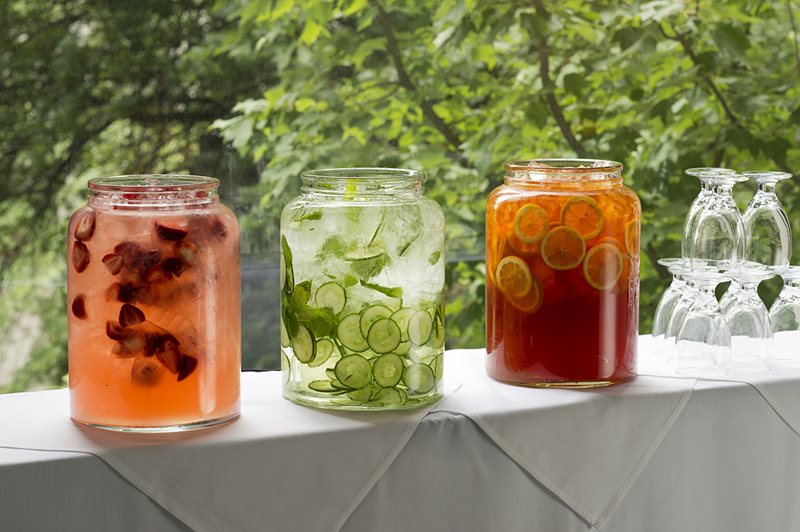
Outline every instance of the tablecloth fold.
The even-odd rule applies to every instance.
[[[708,377],[700,375],[693,376],[690,370],[678,375],[666,359],[655,355],[656,343],[650,335],[644,335],[639,337],[639,373],[647,375],[677,378],[693,378],[700,380],[746,383],[754,387],[772,409],[796,434],[800,437],[800,387],[796,384],[800,376],[800,369],[780,366],[777,361],[774,365],[767,362],[768,370],[751,372],[738,370],[734,367],[718,377]],[[800,351],[800,344],[796,347]]]
[[[695,380],[643,377],[613,387],[581,390],[542,389],[508,386],[488,378],[483,368],[485,350],[459,350],[448,352],[449,367],[459,372],[455,377],[464,384],[460,392],[444,400],[435,410],[460,413],[472,418],[501,449],[592,526],[600,527],[613,512],[654,452],[690,398]]]
[[[91,453],[101,458],[135,486],[195,531],[309,531],[338,530],[398,454],[431,407],[403,411],[343,413],[300,407],[282,398],[280,372],[244,373],[242,377],[242,417],[233,423],[208,430],[169,434],[124,434],[78,427],[69,419],[67,390],[0,396],[0,447]]]

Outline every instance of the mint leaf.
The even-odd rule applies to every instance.
[[[402,298],[403,294],[403,289],[400,287],[386,287],[373,283],[368,282],[363,279],[359,280],[361,285],[367,288],[374,290],[390,297],[397,298]]]
[[[281,235],[281,249],[284,255],[285,260],[287,269],[291,267],[293,258],[292,253],[285,235]]]
[[[337,325],[335,317],[331,311],[326,308],[320,308],[306,307],[298,313],[298,320],[312,332],[317,339],[329,335]]]
[[[431,254],[428,260],[429,264],[432,265],[436,264],[439,260],[441,256],[441,251],[437,250]]]
[[[344,283],[345,288],[348,288],[358,284],[358,280],[354,277],[350,275],[345,275],[342,279],[343,285]]]
[[[383,253],[374,257],[364,259],[354,260],[351,263],[351,270],[359,277],[368,279],[377,276],[390,261],[389,256],[385,253]]]
[[[296,285],[294,290],[291,296],[291,300],[294,304],[294,310],[296,311],[306,306],[311,296],[311,281],[308,280]]]
[[[307,220],[317,220],[321,219],[322,215],[322,210],[314,210],[316,211],[307,212],[303,213],[293,219],[297,222]]]

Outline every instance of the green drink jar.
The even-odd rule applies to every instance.
[[[413,170],[382,168],[319,169],[301,174],[301,194],[284,208],[281,219],[281,330],[283,395],[295,403],[321,408],[359,410],[414,408],[442,397],[444,331],[444,217],[439,204],[423,196],[424,174]]]

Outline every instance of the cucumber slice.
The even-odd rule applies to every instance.
[[[403,397],[397,389],[393,388],[382,388],[375,396],[371,403],[382,406],[401,406],[405,402]]]
[[[350,262],[356,262],[373,260],[379,258],[384,254],[384,250],[380,249],[372,248],[367,248],[367,249],[355,251],[347,254],[343,259]]]
[[[307,364],[314,359],[316,348],[316,342],[312,333],[303,325],[298,325],[298,330],[292,341],[292,346],[295,356],[299,362]]]
[[[285,326],[283,319],[280,319],[280,341],[282,347],[288,347],[291,345],[291,341],[289,337],[288,332]]]
[[[408,324],[411,317],[416,311],[411,308],[406,307],[402,308],[391,315],[391,319],[396,322],[399,326],[401,330],[401,341],[406,343],[409,339],[408,334]]]
[[[420,310],[414,313],[409,320],[408,325],[408,330],[409,340],[416,345],[424,345],[429,340],[433,326],[433,321],[429,314],[425,311]]]
[[[398,354],[399,355],[404,355],[408,353],[410,349],[411,345],[410,341],[403,341],[395,348],[394,352]]]
[[[340,391],[341,391],[345,392],[350,390],[350,388],[334,378],[335,379],[331,379],[330,383],[332,387]]]
[[[360,329],[362,336],[366,338],[371,326],[380,319],[389,318],[392,314],[391,309],[381,304],[376,304],[368,307],[361,312],[360,321]]]
[[[289,359],[285,352],[284,352],[282,348],[281,353],[281,370],[283,378],[283,385],[287,384],[291,377],[291,364]]]
[[[335,372],[333,368],[329,368],[325,370],[326,376],[331,380],[336,380]]]
[[[337,335],[339,340],[344,347],[355,352],[364,352],[369,346],[360,329],[360,315],[354,313],[346,316],[340,321],[337,327]]]
[[[281,291],[285,290],[287,277],[286,272],[287,274],[286,261],[284,256],[282,252],[280,255],[280,267],[279,267]]]
[[[416,364],[406,369],[403,380],[410,393],[415,394],[424,394],[430,392],[435,387],[436,381],[433,370],[428,366],[424,364]]]
[[[329,309],[334,315],[338,314],[344,309],[347,299],[345,289],[337,283],[332,281],[323,284],[316,290],[314,298],[317,306],[323,308]]]
[[[317,380],[309,383],[308,386],[311,390],[328,393],[333,392],[340,392],[340,390],[331,385],[330,381],[324,380]]]
[[[395,322],[390,319],[379,319],[372,324],[367,335],[367,342],[370,348],[377,354],[389,353],[395,349],[400,343],[401,332],[399,327]]]
[[[329,359],[333,352],[334,348],[334,344],[329,338],[323,338],[316,341],[316,353],[313,360],[307,364],[310,367],[318,367],[325,363]]]
[[[433,371],[435,376],[436,380],[440,380],[443,376],[443,354],[440,354],[429,364]]]
[[[360,389],[349,391],[346,396],[353,401],[357,403],[363,404],[369,401],[372,395],[372,388],[368,385]]]
[[[399,383],[403,375],[404,366],[401,357],[395,354],[384,354],[377,358],[373,366],[373,376],[376,383],[383,387],[393,387]]]
[[[372,378],[372,372],[369,362],[363,357],[359,355],[350,355],[340,359],[335,366],[334,370],[337,380],[350,389],[360,389],[367,385]]]
[[[445,341],[444,326],[440,320],[436,319],[430,339],[431,345],[436,348],[441,348],[444,344]]]
[[[402,389],[398,388],[396,388],[401,399],[401,404],[405,404],[407,402],[408,396],[406,392]]]

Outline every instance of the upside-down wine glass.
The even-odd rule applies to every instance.
[[[790,263],[792,248],[792,229],[787,215],[775,191],[776,185],[779,181],[789,178],[791,174],[783,172],[760,171],[758,172],[745,172],[740,175],[755,180],[758,188],[743,215],[745,246],[745,256],[747,260],[770,266],[782,267]],[[720,303],[724,312],[728,311],[740,287],[735,277]]]
[[[702,189],[692,204],[686,219],[682,241],[682,256],[689,261],[692,268],[695,261],[722,261],[731,265],[742,259],[745,253],[744,225],[741,214],[732,196],[732,189],[735,184],[748,179],[729,169],[708,167],[687,169],[685,173],[701,180]]]
[[[658,263],[666,268],[672,275],[672,279],[671,283],[662,296],[658,304],[653,318],[652,335],[655,346],[655,354],[663,356],[669,354],[669,348],[666,337],[667,328],[674,309],[678,304],[687,288],[683,275],[683,266],[684,260],[680,258],[664,258],[658,260]]]
[[[730,329],[721,311],[715,295],[715,288],[720,283],[730,280],[730,275],[727,271],[728,261],[706,261],[702,263],[695,261],[693,267],[684,273],[688,285],[696,288],[696,293],[688,309],[681,320],[675,341],[674,365],[677,372],[694,375],[714,377],[724,375],[731,356],[731,338]]]
[[[784,287],[770,309],[769,315],[774,337],[775,348],[773,358],[771,362],[773,366],[800,368],[800,266],[789,266],[779,271],[784,281]]]
[[[731,332],[731,360],[729,366],[730,372],[752,372],[768,370],[766,363],[771,356],[773,335],[768,311],[757,292],[758,286],[761,282],[776,275],[771,267],[749,261],[740,263],[731,273],[738,282],[739,288],[729,300],[729,305],[722,310]]]

